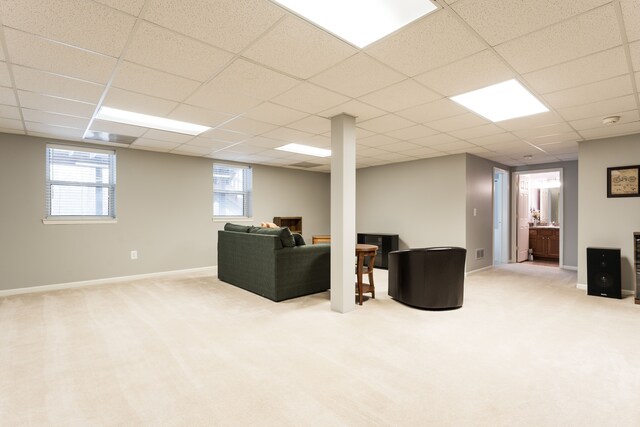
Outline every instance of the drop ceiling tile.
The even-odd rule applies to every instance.
[[[307,116],[307,114],[299,111],[277,105],[269,102],[265,102],[245,113],[244,116],[257,120],[283,126],[301,119]]]
[[[559,114],[569,121],[598,116],[603,117],[612,115],[637,108],[634,95],[627,95],[627,96],[571,107],[561,109],[557,109]]]
[[[192,95],[185,101],[185,103],[234,116],[241,114],[260,104],[261,100],[257,98],[242,94],[231,92],[219,87],[219,86],[211,82],[202,86]]]
[[[237,59],[212,80],[209,84],[211,86],[263,100],[268,100],[275,96],[279,95],[297,85],[300,81],[278,72],[250,62],[243,59]]]
[[[609,2],[609,0],[591,0],[569,1],[542,0],[534,1],[491,0],[471,0],[457,2],[452,8],[491,45],[493,46],[548,26]]]
[[[0,118],[0,129],[6,129],[23,130],[24,128],[21,120],[18,120],[6,118]]]
[[[545,69],[530,73],[523,76],[533,89],[540,93],[547,93],[561,90],[603,80],[622,75],[628,72],[626,57],[622,46]]]
[[[447,153],[451,155],[456,154],[461,154],[466,153],[473,154],[477,156],[481,156],[482,155],[490,152],[490,151],[483,147],[468,147],[470,148],[456,149],[452,150],[448,150]]]
[[[14,91],[10,88],[6,87],[0,87],[0,104],[6,105],[17,106],[17,103]]]
[[[285,14],[283,10],[269,2],[259,1],[217,0],[213,3],[209,0],[191,0],[187,3],[180,0],[151,0],[146,8],[144,18],[159,25],[219,47],[236,53],[241,51],[268,29]]]
[[[598,116],[592,117],[586,119],[582,119],[574,121],[570,121],[570,125],[575,129],[580,132],[583,130],[598,128],[608,128],[610,125],[604,125],[602,122],[603,117]],[[619,122],[616,125],[640,120],[640,114],[637,109],[633,109],[635,110],[623,112],[618,114],[621,118]]]
[[[23,127],[14,129],[0,126],[0,133],[13,134],[17,134],[22,135],[26,134],[26,133]],[[43,135],[44,137],[48,137],[49,136]]]
[[[331,149],[331,138],[329,137],[324,136],[320,135],[315,135],[303,142],[307,145],[310,145],[315,147]]]
[[[181,77],[146,67],[126,61],[123,61],[119,66],[114,80],[112,86],[118,88],[175,101],[182,101],[200,86],[200,82]]]
[[[430,147],[448,143],[460,141],[458,139],[450,135],[442,133],[435,135],[426,137],[418,138],[411,140],[411,142],[415,143],[421,146]]]
[[[261,136],[248,139],[245,143],[246,144],[265,148],[266,149],[272,149],[283,145],[283,140],[276,140],[268,138]],[[285,156],[284,152],[278,150],[274,150],[274,152],[267,155],[273,157],[277,158]]]
[[[319,85],[354,98],[380,89],[405,79],[405,76],[393,70],[363,53],[359,53],[323,72],[310,79],[310,81]]]
[[[508,142],[495,144],[485,147],[489,150],[502,155],[525,154],[540,153],[540,151],[523,141],[517,140]]]
[[[320,134],[330,132],[331,126],[331,121],[326,118],[313,115],[311,115],[303,119],[289,124],[287,127],[297,130],[314,134]]]
[[[541,113],[535,115],[507,120],[496,123],[497,126],[508,131],[514,131],[526,129],[533,127],[541,126],[563,122],[565,120],[557,114],[551,111],[547,112]]]
[[[414,122],[392,114],[388,114],[370,120],[358,122],[356,126],[378,133],[384,133],[413,126],[416,124]]]
[[[6,63],[4,62],[0,62],[0,86],[8,86],[6,87],[12,86],[12,84],[8,68]]]
[[[212,153],[213,151],[211,148],[184,144],[170,151],[171,153],[187,155],[201,157]]]
[[[442,98],[442,96],[426,88],[412,79],[408,79],[358,98],[362,101],[386,111],[393,112],[406,109]]]
[[[108,92],[102,105],[114,108],[145,114],[159,116],[165,116],[178,105],[176,102],[166,100],[132,92],[112,87]]]
[[[378,148],[371,147],[364,145],[357,144],[356,147],[356,154],[357,158],[363,157],[367,157],[380,156],[386,153],[385,152],[385,151]]]
[[[542,136],[531,138],[526,138],[527,141],[537,146],[561,142],[572,141],[576,141],[581,139],[580,135],[573,131],[569,132]]]
[[[18,95],[20,99],[20,103],[23,108],[28,108],[48,112],[72,115],[78,117],[91,118],[97,105],[82,102],[69,100],[61,98],[24,91],[18,89]]]
[[[638,73],[635,73],[636,86],[638,88],[640,88],[640,72],[636,72]]]
[[[149,130],[148,128],[129,125],[127,124],[118,123],[102,120],[94,120],[91,125],[90,129],[94,131],[105,132],[128,136],[139,137]]]
[[[577,161],[578,159],[578,152],[570,154],[556,154],[555,156],[561,161]]]
[[[438,133],[438,131],[427,127],[423,125],[416,125],[401,129],[388,132],[386,132],[387,135],[402,140],[409,140],[423,137],[427,137]]]
[[[233,55],[220,49],[205,44],[159,27],[145,21],[142,21],[136,31],[125,54],[124,58],[132,62],[162,71],[203,82],[217,73],[226,64],[232,59]]]
[[[0,105],[0,118],[19,120],[21,119],[19,110],[18,108],[14,106],[4,105]]]
[[[470,149],[476,147],[474,145],[465,141],[454,141],[443,144],[437,145],[430,147],[434,150],[449,153],[453,151],[464,150]]]
[[[36,0],[3,0],[0,4],[0,13],[4,25],[12,28],[39,35],[43,37],[115,57],[120,56],[136,19],[129,15],[97,3],[80,0],[51,0],[44,2]]]
[[[621,0],[621,5],[623,17],[628,39],[630,41],[640,40],[640,27],[637,22],[640,22],[640,3],[636,0]]]
[[[132,148],[139,148],[143,149],[147,148],[151,149],[152,148],[156,151],[167,152],[171,150],[176,148],[182,144],[179,143],[166,141],[156,140],[144,137],[136,139],[131,145]]]
[[[448,132],[482,125],[490,123],[489,121],[471,113],[461,115],[442,119],[425,123],[432,128],[444,132]]]
[[[143,138],[158,141],[170,142],[178,144],[186,143],[194,138],[194,136],[174,132],[170,132],[156,129],[150,129],[144,133]]]
[[[272,102],[291,108],[313,114],[335,107],[349,101],[349,98],[310,83],[305,82],[278,96],[272,99]]]
[[[224,124],[220,128],[222,129],[239,132],[242,132],[251,135],[260,135],[277,128],[277,126],[272,124],[267,123],[251,119],[244,117],[237,117],[232,120]]]
[[[345,114],[355,117],[357,122],[363,121],[384,115],[386,112],[357,100],[352,100],[343,104],[321,112],[317,115],[330,119],[330,118],[344,113]]]
[[[414,160],[416,159],[412,157],[401,153],[397,153],[387,152],[386,153],[380,156],[374,156],[371,158],[382,160],[384,160],[388,162],[393,163],[408,161]]]
[[[80,129],[47,125],[39,123],[28,122],[25,123],[29,135],[45,137],[49,139],[53,136],[57,138],[80,141],[82,138],[84,133],[84,129]]]
[[[549,144],[542,145],[538,146],[546,152],[552,154],[561,154],[578,153],[578,143],[575,141],[568,141],[566,142],[561,142]]]
[[[256,61],[299,78],[307,79],[332,66],[358,52],[355,48],[313,25],[294,16],[287,16],[265,35],[245,51],[243,55]]]
[[[356,141],[360,140],[360,139],[375,135],[375,133],[371,131],[362,128],[356,127],[355,131]],[[325,133],[324,136],[331,137],[331,133],[329,131],[326,135]]]
[[[311,139],[314,135],[312,134],[284,127],[281,127],[274,130],[268,132],[262,135],[267,138],[289,142],[301,143],[305,144],[307,140]]]
[[[243,143],[239,143],[241,144],[236,144],[223,149],[224,151],[230,153],[245,154],[253,154],[260,153],[266,151],[264,148],[248,145]]]
[[[442,152],[430,148],[419,146],[419,148],[403,151],[402,154],[403,154],[418,158],[428,158],[442,156]]]
[[[198,136],[202,138],[214,139],[219,141],[223,141],[233,143],[237,143],[249,139],[250,135],[243,133],[221,129],[222,128],[217,128],[206,131]]]
[[[44,112],[42,111],[23,108],[22,113],[25,121],[36,122],[51,125],[86,129],[89,123],[90,118],[83,118],[59,114]]]
[[[230,114],[222,113],[206,109],[184,104],[181,104],[166,116],[172,119],[194,123],[211,127],[216,127],[232,119],[234,116]]]
[[[116,64],[116,59],[111,57],[95,53],[63,44],[54,42],[35,36],[4,27],[5,36],[11,58],[12,63],[38,69],[45,71],[99,83],[106,84],[109,79]]]
[[[629,45],[629,48],[633,66],[634,71],[640,71],[640,40]]]
[[[396,114],[400,116],[408,119],[417,123],[425,123],[436,120],[463,114],[469,112],[465,108],[454,102],[446,98],[444,98],[439,100],[397,112]]]
[[[474,145],[483,146],[489,146],[495,144],[509,142],[520,139],[511,133],[505,132],[503,133],[476,138],[470,138],[466,140]]]
[[[144,4],[145,0],[94,0],[113,8],[135,16],[138,16]]]
[[[483,50],[485,46],[468,28],[446,10],[439,10],[415,22],[392,35],[372,45],[367,52],[381,61],[409,76],[413,76],[458,60]]]
[[[562,122],[560,123],[536,127],[516,131],[512,132],[517,136],[524,139],[531,138],[535,138],[569,132],[574,131],[567,123]]]
[[[597,128],[580,131],[580,134],[586,139],[591,139],[604,138],[619,135],[624,135],[631,134],[640,133],[640,121],[633,122],[614,125],[613,127]]]
[[[473,138],[477,138],[502,133],[503,129],[500,128],[494,124],[487,124],[479,126],[455,131],[451,131],[450,134],[458,138],[467,140]]]
[[[452,96],[481,88],[508,80],[514,77],[515,73],[501,61],[497,55],[489,50],[485,50],[468,57],[447,65],[419,75],[415,77],[416,80],[446,96]]]
[[[189,141],[189,143],[184,146],[206,148],[211,152],[223,149],[235,144],[237,142],[231,142],[219,140],[198,136]]]
[[[14,65],[13,70],[14,77],[17,88],[29,91],[52,95],[74,100],[97,104],[104,90],[105,86],[98,84],[54,74],[20,66]]]
[[[622,43],[616,15],[613,5],[607,5],[571,19],[517,39],[501,44],[495,48],[518,72],[525,73],[562,63],[617,46]]]
[[[384,135],[380,134],[369,136],[364,138],[356,139],[357,143],[363,146],[374,147],[379,147],[384,145],[388,145],[399,141],[398,139],[394,138]]]
[[[564,108],[619,97],[633,93],[630,75],[623,75],[614,78],[573,88],[551,93],[544,96],[545,101],[551,106],[556,109]]]
[[[380,150],[384,150],[390,152],[398,152],[406,154],[405,151],[412,150],[422,149],[425,148],[417,144],[412,143],[405,141],[401,141],[390,144],[375,147]]]

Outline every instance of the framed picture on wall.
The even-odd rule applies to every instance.
[[[607,198],[624,197],[640,197],[639,185],[640,171],[640,165],[633,166],[611,167],[607,169]]]

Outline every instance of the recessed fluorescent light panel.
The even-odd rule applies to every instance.
[[[331,156],[331,150],[310,146],[303,145],[299,144],[291,143],[274,149],[284,151],[307,155],[319,157],[327,157]]]
[[[98,119],[127,124],[173,132],[191,135],[198,135],[210,129],[210,127],[154,116],[117,109],[103,106],[100,109],[96,117]]]
[[[321,1],[299,0],[272,0],[298,15],[321,27],[357,47],[362,48],[394,32],[415,20],[437,9],[437,6],[428,0],[325,0]]]
[[[513,79],[470,92],[455,96],[450,98],[454,101],[492,121],[497,122],[514,118],[527,116],[549,111],[545,106],[515,79]]]

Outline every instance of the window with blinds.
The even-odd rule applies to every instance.
[[[46,218],[51,219],[104,219],[115,218],[115,194],[116,156],[114,151],[99,150],[71,147],[47,146],[46,151]]]
[[[213,203],[213,213],[214,217],[222,218],[227,217],[250,217],[252,214],[252,170],[250,167],[226,165],[222,164],[214,164],[213,171],[214,192]]]

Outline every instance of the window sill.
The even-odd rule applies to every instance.
[[[223,223],[232,222],[253,222],[253,218],[245,217],[227,217],[223,218],[216,217],[212,218],[213,223],[214,222],[225,222]]]
[[[50,219],[44,218],[46,219],[42,219],[42,223],[46,225],[63,225],[86,224],[112,224],[117,223],[117,219],[112,218],[108,219]]]

